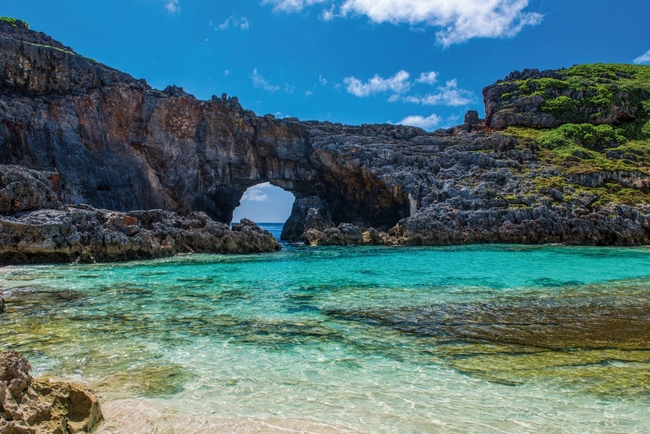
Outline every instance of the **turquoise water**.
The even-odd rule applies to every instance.
[[[284,225],[283,223],[259,223],[259,225],[269,232],[278,240],[280,240],[281,233]]]
[[[8,305],[8,313],[0,316],[1,350],[16,349],[30,358],[34,373],[84,381],[96,389],[106,401],[155,404],[165,414],[252,420],[261,418],[322,423],[344,430],[385,433],[445,432],[648,432],[650,413],[650,249],[616,249],[543,246],[478,246],[427,248],[380,247],[316,248],[286,245],[280,253],[241,256],[197,255],[161,260],[115,264],[0,267],[0,286]]]

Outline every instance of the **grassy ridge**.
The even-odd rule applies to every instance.
[[[564,124],[554,129],[538,129],[523,127],[510,127],[501,133],[509,135],[534,148],[540,161],[558,168],[565,176],[536,179],[536,185],[542,192],[551,188],[583,194],[595,195],[598,199],[595,204],[650,204],[650,191],[646,188],[629,188],[611,180],[598,187],[586,187],[568,182],[572,175],[622,171],[650,176],[650,66],[609,64],[580,65],[557,71],[563,79],[544,78],[517,80],[517,91],[501,96],[504,100],[536,95],[545,99],[539,110],[551,114]],[[601,123],[610,113],[621,108],[635,115],[623,121],[615,120],[608,124]]]
[[[18,24],[21,24],[28,29],[29,29],[29,24],[25,21],[18,19],[10,17],[5,16],[1,16],[0,18],[0,22],[3,22],[11,25],[17,28]]]

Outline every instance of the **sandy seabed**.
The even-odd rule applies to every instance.
[[[190,434],[235,433],[249,434],[266,433],[289,433],[350,434],[363,432],[315,420],[271,417],[267,418],[226,418],[218,416],[197,414],[193,415],[176,413],[167,409],[163,406],[146,400],[127,399],[102,402],[102,410],[105,420],[95,432],[97,434],[158,434],[177,433]]]

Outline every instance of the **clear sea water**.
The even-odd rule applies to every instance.
[[[0,316],[0,350],[16,349],[31,359],[33,374],[86,382],[102,395],[107,421],[99,432],[355,432],[388,433],[456,432],[623,433],[650,432],[650,249],[491,245],[425,248],[385,247],[313,248],[286,244],[281,252],[246,256],[196,255],[151,261],[89,265],[50,265],[0,268],[0,290],[7,301],[8,312]]]

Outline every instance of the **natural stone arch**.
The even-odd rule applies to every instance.
[[[316,197],[325,202],[335,224],[346,222],[386,229],[409,215],[408,192],[404,190],[403,173],[393,174],[389,166],[404,165],[389,148],[423,134],[419,129],[388,125],[351,127],[325,122],[302,122],[291,118],[279,120],[269,115],[261,117],[241,107],[237,99],[224,96],[203,102],[173,86],[161,91],[150,88],[145,82],[74,54],[64,63],[51,48],[58,43],[33,32],[27,32],[6,41],[0,63],[0,86],[7,96],[0,112],[0,163],[59,174],[58,193],[61,203],[85,204],[118,211],[165,209],[184,214],[202,210],[215,220],[228,223],[245,190],[255,184],[268,182],[292,192],[297,199]],[[29,80],[23,80],[22,65],[33,65]],[[61,72],[55,76],[46,72],[55,69]],[[21,38],[33,42],[27,45],[20,43]]]
[[[379,158],[385,160],[391,155],[386,145],[369,148],[355,147],[354,159],[341,154],[341,143],[332,143],[332,139],[345,133],[345,140],[367,141],[387,132],[402,134],[411,130],[404,127],[380,126],[346,127],[341,125],[301,122],[291,119],[277,120],[272,116],[250,118],[252,129],[230,133],[239,138],[238,144],[224,143],[224,135],[218,138],[219,143],[207,144],[214,147],[215,153],[228,149],[237,151],[223,156],[214,162],[218,165],[210,170],[227,175],[216,181],[210,191],[219,193],[210,195],[204,203],[214,209],[214,218],[228,223],[232,222],[232,215],[246,189],[258,184],[266,182],[292,193],[296,200],[292,222],[300,221],[305,214],[304,204],[316,200],[331,224],[353,223],[362,227],[389,229],[401,219],[410,216],[411,206],[407,192],[403,191],[397,179],[373,172],[373,164]],[[365,155],[360,154],[356,148],[363,150]]]

